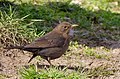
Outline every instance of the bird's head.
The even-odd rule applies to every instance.
[[[65,37],[68,36],[73,36],[74,31],[73,28],[78,25],[73,25],[68,22],[63,22],[59,24],[55,27],[55,29],[54,30],[59,33],[63,34]]]

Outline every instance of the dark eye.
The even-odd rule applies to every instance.
[[[68,27],[66,26],[64,26],[64,29],[68,29]]]

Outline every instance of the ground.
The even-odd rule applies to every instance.
[[[90,56],[87,56],[83,54],[82,55],[84,48],[78,47],[77,49],[73,47],[69,48],[70,50],[66,52],[66,54],[61,57],[57,59],[52,61],[52,65],[53,64],[56,66],[65,66],[69,68],[74,70],[74,68],[83,67],[83,69],[93,69],[94,72],[91,71],[92,75],[95,77],[92,78],[91,76],[91,79],[119,79],[120,77],[120,48],[116,48],[120,46],[120,41],[118,41],[111,44],[111,47],[116,47],[107,52],[107,54],[108,58],[98,58]],[[31,63],[27,63],[31,56],[31,54],[32,53],[19,50],[16,49],[7,51],[6,49],[1,48],[0,51],[1,51],[0,54],[0,74],[4,75],[5,78],[10,79],[15,79],[15,78],[19,79],[19,69],[21,69],[21,67],[26,66],[32,64],[39,64],[39,66],[45,65],[49,65],[47,61],[43,59],[37,60],[39,59],[33,59]],[[99,47],[95,49],[102,53],[103,51],[103,49]],[[98,69],[99,70],[95,72],[94,69]],[[80,52],[82,53],[77,53]],[[102,74],[105,73],[107,74]],[[100,75],[101,73],[101,77]],[[94,76],[96,75],[96,77]],[[101,72],[98,72],[99,71]]]

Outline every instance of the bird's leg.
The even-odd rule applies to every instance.
[[[50,57],[47,57],[47,60],[50,65],[51,67],[52,65],[50,61]]]
[[[28,63],[32,62],[30,61],[38,55],[34,54],[33,55],[28,62]]]

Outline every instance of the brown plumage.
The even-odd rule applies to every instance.
[[[53,30],[42,37],[37,39],[38,40],[33,41],[32,43],[25,46],[21,46],[9,47],[5,47],[8,49],[19,49],[31,52],[33,53],[33,55],[29,61],[30,62],[33,58],[37,56],[41,56],[42,58],[47,60],[51,66],[51,64],[50,60],[52,60],[58,58],[64,54],[68,48],[70,40],[70,39],[73,35],[72,25],[70,23],[66,22],[61,22],[63,23],[58,24]]]

